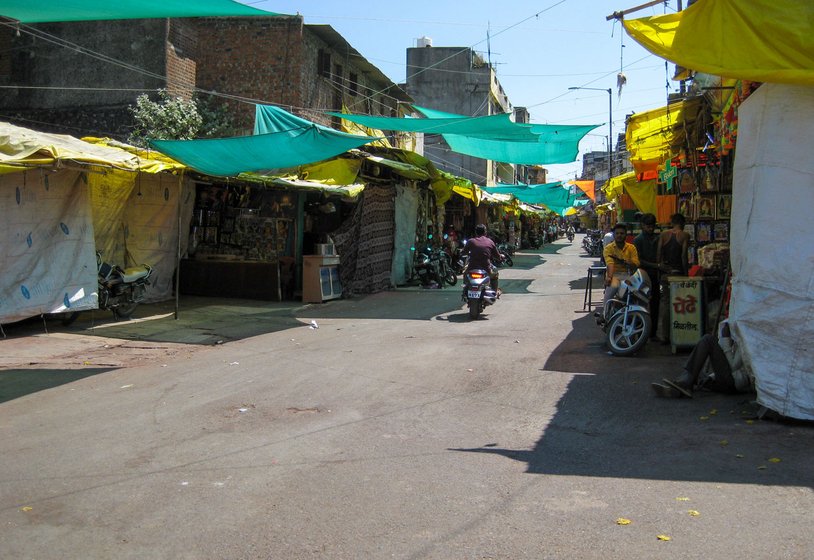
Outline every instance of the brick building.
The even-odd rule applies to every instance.
[[[174,95],[189,98],[195,90],[218,103],[227,102],[238,133],[251,134],[255,103],[276,104],[321,124],[338,124],[322,111],[341,110],[343,104],[354,111],[387,116],[396,115],[399,101],[410,101],[406,94],[328,25],[305,25],[301,16],[276,17],[173,19],[56,23],[22,27],[19,36],[12,28],[0,27],[0,85],[5,86],[0,101],[0,119],[45,131],[75,135],[106,135],[125,140],[133,124],[128,108],[142,92],[154,96],[161,87]]]

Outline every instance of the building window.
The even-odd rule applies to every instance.
[[[358,92],[358,75],[354,73],[349,73],[349,95],[355,97]]]
[[[323,49],[318,49],[317,65],[317,69],[318,75],[324,77],[329,78],[331,70],[331,57],[329,52]]]

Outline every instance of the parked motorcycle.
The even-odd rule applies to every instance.
[[[427,287],[434,283],[441,287],[446,283],[452,286],[457,284],[457,277],[453,269],[449,255],[444,250],[428,247],[417,252],[414,267],[414,271],[418,278],[422,286]]]
[[[486,307],[495,303],[497,296],[496,291],[491,288],[489,272],[481,269],[472,269],[464,273],[463,280],[463,285],[462,300],[468,307],[468,311],[470,319],[477,319]]]
[[[97,252],[98,292],[98,301],[99,309],[110,310],[116,319],[129,319],[137,306],[144,298],[145,293],[153,268],[146,264],[124,269],[118,266],[103,262],[101,253]],[[70,314],[62,320],[64,324],[68,325],[75,321],[78,316],[79,311]]]
[[[505,242],[497,244],[497,248],[501,258],[502,264],[506,266],[513,267],[513,262],[512,258],[511,258],[515,251],[514,245]]]
[[[633,355],[647,343],[652,326],[651,318],[649,312],[649,302],[651,291],[651,284],[647,273],[638,268],[632,275],[622,281],[614,297],[605,302],[601,316],[596,321],[603,329],[606,334],[607,346],[614,355],[621,356]]]
[[[601,257],[603,252],[602,233],[600,230],[588,230],[584,239],[583,240],[583,248],[591,257]]]

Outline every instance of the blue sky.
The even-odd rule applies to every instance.
[[[361,2],[266,0],[241,0],[258,8],[289,14],[301,13],[307,23],[331,25],[356,49],[396,83],[404,82],[406,49],[415,45],[416,38],[429,36],[435,46],[471,47],[489,57],[496,67],[498,78],[513,105],[529,107],[533,123],[579,124],[608,123],[608,93],[601,91],[569,91],[569,87],[580,86],[604,89],[612,88],[614,134],[623,130],[626,115],[666,105],[668,81],[670,93],[679,87],[666,75],[664,60],[650,54],[626,35],[618,22],[606,21],[606,15],[642,4],[644,0],[609,0],[483,1],[413,0],[409,2]],[[588,135],[580,145],[581,151],[605,150],[608,128],[605,124]],[[571,179],[582,166],[579,161],[572,164],[548,166],[550,180]],[[675,12],[678,0],[671,1],[631,14],[629,18]],[[619,71],[625,74],[627,81],[619,97],[616,85]],[[670,76],[674,67],[669,63]]]

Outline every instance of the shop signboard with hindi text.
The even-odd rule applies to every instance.
[[[704,325],[703,298],[703,279],[695,277],[671,276],[667,278],[669,283],[670,329],[670,341],[673,352],[678,348],[689,347],[694,347],[698,342],[705,332]]]

